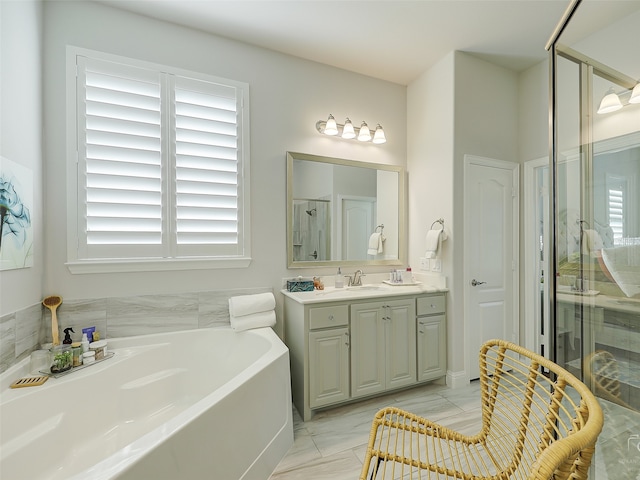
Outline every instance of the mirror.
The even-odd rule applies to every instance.
[[[405,253],[405,170],[398,166],[384,165],[291,152],[287,152],[287,255],[289,268],[299,268],[313,266],[399,265],[404,263]],[[375,241],[380,233],[384,241],[380,244]]]

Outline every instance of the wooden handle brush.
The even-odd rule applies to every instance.
[[[62,297],[58,296],[47,296],[43,301],[44,306],[50,309],[51,313],[52,329],[52,341],[54,346],[60,344],[58,323],[57,319],[56,310],[62,303]]]

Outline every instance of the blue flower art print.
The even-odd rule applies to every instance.
[[[33,183],[31,171],[27,168],[0,156],[0,270],[23,268],[33,266],[33,231],[31,217],[31,208],[33,201]]]

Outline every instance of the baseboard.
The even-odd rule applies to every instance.
[[[453,372],[451,371],[447,371],[446,378],[446,385],[453,389],[461,388],[469,385],[470,382],[467,373],[464,371]]]

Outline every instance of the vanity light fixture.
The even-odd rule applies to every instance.
[[[371,133],[369,128],[367,124],[363,121],[359,130],[358,136],[357,138],[359,141],[366,142],[370,141],[372,137],[371,138]]]
[[[338,131],[336,122],[334,117],[330,114],[326,123],[324,133],[327,135],[333,136],[338,134]]]
[[[371,142],[375,144],[381,144],[386,143],[386,137],[382,126],[378,123],[373,136],[366,122],[363,121],[360,127],[355,127],[349,118],[347,117],[344,124],[337,124],[334,117],[330,114],[326,121],[320,120],[316,122],[316,128],[319,133],[332,136],[339,136],[345,139],[356,139],[362,142]]]
[[[602,99],[598,108],[597,113],[602,114],[610,113],[618,110],[622,108],[622,104],[619,97],[615,92],[613,88],[610,88]]]

